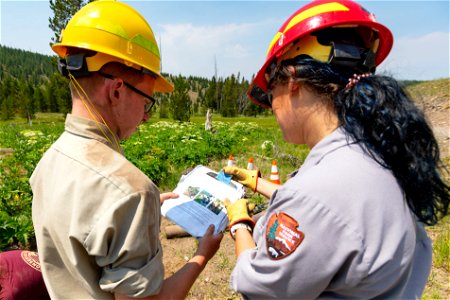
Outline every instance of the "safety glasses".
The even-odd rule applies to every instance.
[[[257,104],[267,108],[272,108],[272,95],[271,90],[277,69],[277,62],[274,58],[271,63],[267,66],[266,71],[264,75],[264,78],[267,84],[266,91],[256,83],[253,83],[250,87],[248,91],[248,96]]]
[[[126,87],[135,92],[143,97],[144,97],[145,102],[144,109],[145,113],[149,113],[156,102],[156,99],[149,95],[136,88],[132,85],[125,81],[123,81]],[[98,70],[98,74],[108,79],[109,79],[113,80],[117,78],[109,74],[104,73]]]
[[[275,76],[278,69],[277,59],[275,57],[270,64],[268,66],[265,73],[265,77],[267,84],[268,89],[270,89],[272,87]]]

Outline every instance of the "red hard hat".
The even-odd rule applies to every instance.
[[[268,48],[266,59],[264,64],[255,77],[250,87],[248,95],[256,104],[266,107],[270,107],[270,103],[266,103],[259,98],[258,95],[264,95],[267,91],[267,83],[266,72],[269,65],[274,62],[279,63],[281,60],[286,59],[285,54],[292,50],[291,46],[300,44],[299,48],[303,48],[302,41],[309,44],[304,46],[308,49],[307,54],[316,59],[327,62],[330,51],[326,49],[314,40],[312,45],[310,36],[320,30],[331,28],[362,28],[366,29],[363,34],[376,34],[377,38],[370,47],[375,54],[375,66],[379,65],[386,57],[392,48],[393,42],[393,36],[389,29],[375,20],[375,15],[369,12],[356,2],[349,0],[316,0],[302,7],[286,20],[274,37]],[[323,55],[326,50],[326,56]]]

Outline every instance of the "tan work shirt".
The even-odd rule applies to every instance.
[[[338,129],[324,139],[313,148],[299,171],[273,194],[266,214],[257,222],[253,236],[257,244],[257,248],[244,251],[238,258],[231,280],[232,288],[251,299],[269,298],[289,299],[420,299],[431,268],[431,242],[421,224],[417,223],[404,198],[404,194],[390,170],[382,167],[363,151],[358,144],[349,144],[342,129]]]
[[[111,142],[113,138],[106,127],[86,119],[68,115],[66,120],[65,131],[43,156],[30,179],[33,193],[32,214],[44,280],[52,299],[109,299],[114,297],[113,293],[119,293],[134,297],[143,297],[158,293],[164,277],[164,271],[162,263],[162,248],[159,240],[160,222],[160,208],[159,191],[149,178],[133,165],[120,153],[114,150]]]

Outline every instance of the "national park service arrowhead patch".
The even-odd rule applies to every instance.
[[[286,257],[295,251],[302,241],[304,237],[304,233],[298,230],[298,222],[290,216],[282,212],[280,213],[273,213],[270,217],[266,229],[266,242],[268,255],[271,259],[278,260]]]

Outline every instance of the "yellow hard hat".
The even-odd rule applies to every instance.
[[[129,5],[113,0],[99,0],[90,3],[83,7],[75,14],[61,33],[60,42],[52,46],[52,50],[65,59],[68,55],[71,47],[97,52],[94,56],[85,56],[88,72],[98,71],[105,64],[111,62],[118,62],[133,68],[154,74],[156,79],[154,92],[172,92],[174,88],[172,84],[161,75],[160,60],[160,53],[152,29],[142,16]]]

